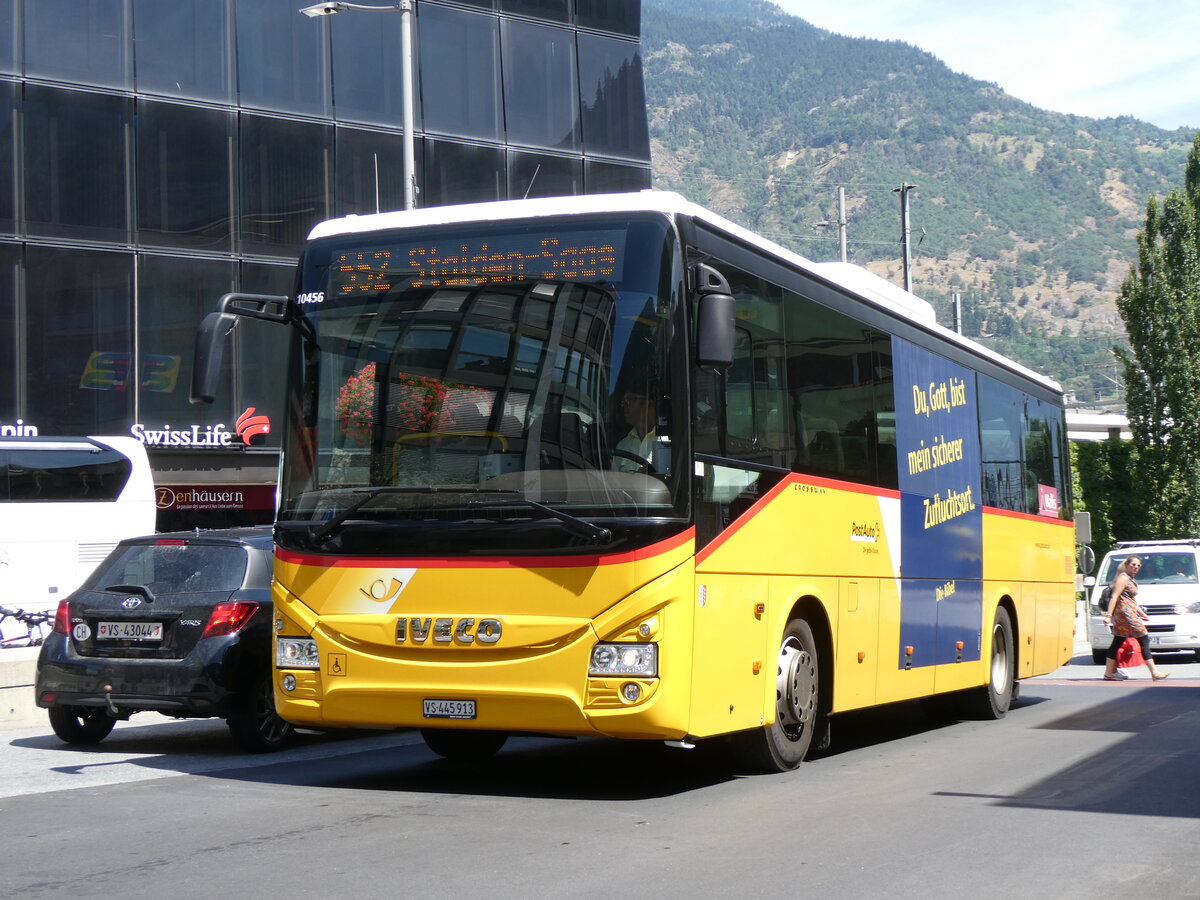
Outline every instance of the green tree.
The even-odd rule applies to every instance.
[[[1196,135],[1186,163],[1184,186],[1174,190],[1160,203],[1153,195],[1148,202],[1145,226],[1138,236],[1138,260],[1122,288],[1117,304],[1129,337],[1129,350],[1114,349],[1122,363],[1133,446],[1133,483],[1144,503],[1144,517],[1138,534],[1119,537],[1179,538],[1200,535],[1200,137]]]

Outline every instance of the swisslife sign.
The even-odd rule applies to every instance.
[[[234,449],[251,446],[270,432],[270,421],[268,416],[256,413],[256,408],[250,406],[237,418],[232,429],[224,423],[219,423],[204,425],[194,424],[180,428],[173,428],[169,425],[163,425],[161,429],[151,429],[139,422],[131,426],[131,434],[147,447],[199,449]]]

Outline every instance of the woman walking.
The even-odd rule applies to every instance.
[[[1105,680],[1115,681],[1126,680],[1116,672],[1118,650],[1126,639],[1133,638],[1139,643],[1145,664],[1154,682],[1167,678],[1169,673],[1160,672],[1152,659],[1147,628],[1144,623],[1149,618],[1137,601],[1138,586],[1135,578],[1143,565],[1139,556],[1129,556],[1121,564],[1111,586],[1111,598],[1108,618],[1113,634],[1113,640],[1106,654]]]

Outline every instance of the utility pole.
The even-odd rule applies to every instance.
[[[836,223],[826,220],[819,222],[813,223],[813,227],[828,227],[836,225],[839,231],[840,261],[844,263],[848,261],[847,232],[847,222],[845,208],[845,195],[844,186],[838,186],[838,215]]]
[[[918,186],[911,184],[904,183],[899,187],[891,191],[900,194],[901,207],[904,279],[904,286],[907,291],[912,292],[911,262],[910,229],[908,192]]]

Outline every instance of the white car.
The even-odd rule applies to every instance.
[[[1101,591],[1112,582],[1122,561],[1130,555],[1142,558],[1143,566],[1137,577],[1139,588],[1138,600],[1149,616],[1148,627],[1152,652],[1187,651],[1200,657],[1200,539],[1120,542],[1104,557],[1095,580],[1089,587],[1089,637],[1094,664],[1104,664],[1106,652],[1112,641],[1112,634],[1097,605]]]

